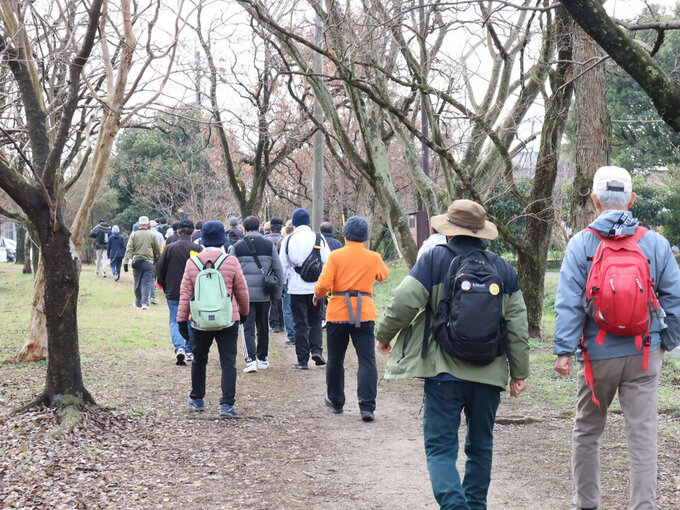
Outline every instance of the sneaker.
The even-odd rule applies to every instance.
[[[194,399],[190,397],[188,399],[188,403],[191,408],[195,411],[200,412],[205,411],[204,399]]]
[[[294,346],[296,341],[288,339],[290,340],[288,340],[283,344],[288,345],[292,345]]]
[[[362,421],[367,422],[373,422],[374,420],[374,415],[372,411],[365,410],[361,410],[361,417]]]
[[[106,278],[107,277],[107,273],[105,271],[103,274],[103,278]]]
[[[234,418],[238,417],[238,414],[235,409],[233,405],[224,404],[220,404],[220,417],[227,418]]]
[[[307,363],[303,363],[299,362],[295,364],[294,363],[293,368],[301,370],[309,370],[308,364]]]
[[[268,358],[264,360],[257,360],[257,369],[259,370],[263,370],[268,368],[269,366]]]
[[[95,271],[95,276],[98,277],[99,276],[99,272]]]
[[[333,412],[335,414],[342,414],[343,412],[343,408],[341,407],[336,407],[332,402],[327,395],[325,395],[324,400],[325,405],[330,408]]]
[[[180,348],[176,351],[175,355],[176,359],[176,365],[186,365],[185,358],[186,360],[186,354],[184,349]]]
[[[247,373],[256,372],[258,368],[258,363],[256,360],[252,360],[254,361],[247,362],[243,372]]]
[[[148,305],[143,304],[141,307],[141,310],[146,310],[148,309]]]
[[[150,303],[154,305],[158,304],[158,302],[156,298],[151,298],[149,301]]]
[[[135,303],[133,305],[136,310],[141,310],[142,308],[142,306],[140,306]]]
[[[187,353],[185,357],[185,361],[192,361],[194,360],[194,356],[193,353]]]
[[[317,353],[319,354],[314,354],[310,357],[315,361],[316,366],[322,366],[326,365],[326,361],[322,355],[323,354]]]

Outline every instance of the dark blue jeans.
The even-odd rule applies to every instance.
[[[111,269],[113,274],[119,276],[120,276],[121,268],[123,257],[124,256],[119,256],[111,259]]]
[[[194,399],[203,399],[205,395],[206,372],[209,350],[214,339],[217,344],[221,368],[221,383],[222,397],[219,404],[233,405],[235,401],[236,379],[236,364],[238,329],[238,322],[230,327],[221,330],[209,331],[193,330],[193,348],[194,360],[191,366],[192,387],[190,397]]]
[[[314,306],[312,299],[313,294],[303,294],[305,295],[291,294],[291,308],[294,320],[295,340],[295,346],[298,362],[303,363],[308,363],[310,355],[322,354],[322,329],[321,318],[322,306]]]
[[[485,510],[487,506],[486,501],[491,475],[493,444],[493,428],[497,409],[500,402],[500,387],[465,381],[441,381],[425,380],[424,438],[427,460],[434,496],[442,509],[459,510]],[[464,478],[462,484],[456,465],[459,447],[458,432],[461,420],[461,411],[465,414],[467,429],[465,445],[466,461]]]
[[[269,332],[269,328],[268,319],[270,302],[250,302],[250,310],[243,323],[245,351],[244,353],[246,362],[253,362],[256,358],[264,362],[268,358]],[[255,339],[257,331],[257,347]]]
[[[358,360],[357,385],[357,394],[360,410],[374,411],[376,407],[377,383],[378,378],[375,354],[374,321],[365,321],[357,328],[354,324],[334,322],[327,322],[327,350],[328,356],[326,372],[327,396],[338,409],[345,405],[344,378],[344,360],[350,337],[354,346]]]

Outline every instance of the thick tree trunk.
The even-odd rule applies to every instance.
[[[536,338],[540,337],[541,330],[541,326],[546,263],[546,257],[540,254],[536,251],[527,251],[523,250],[518,252],[518,273],[520,285],[527,309],[527,313],[529,324],[529,333],[531,337]]]
[[[50,257],[44,257],[42,263],[44,274],[46,328],[48,333],[48,354],[49,358],[46,385],[41,399],[48,405],[63,405],[65,396],[69,397],[68,403],[73,403],[74,398],[77,402],[95,402],[84,387],[81,369],[78,338],[77,315],[77,306],[79,287],[78,273],[76,269],[76,263],[70,254],[70,233],[62,221],[57,224],[54,232],[48,216],[40,227],[40,235],[44,252],[50,253]]]
[[[576,77],[574,81],[574,116],[576,120],[575,153],[575,161],[576,165],[571,203],[571,216],[570,225],[575,233],[585,228],[597,215],[590,196],[593,176],[597,168],[608,164],[610,151],[610,125],[606,102],[605,85],[605,68],[602,60],[606,55],[602,48],[581,28],[575,25],[573,34],[574,48],[574,62],[573,73]]]

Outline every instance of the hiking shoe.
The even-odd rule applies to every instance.
[[[204,399],[194,399],[190,397],[188,399],[188,403],[191,408],[195,411],[200,412],[205,411]]]
[[[361,417],[362,421],[367,422],[373,422],[374,420],[374,415],[372,411],[365,410],[361,410]]]
[[[194,360],[194,356],[193,353],[187,353],[185,357],[185,361],[192,361]]]
[[[309,370],[308,364],[307,363],[303,363],[299,362],[295,364],[294,363],[293,368],[301,370]]]
[[[220,417],[225,418],[234,418],[238,417],[238,414],[235,409],[233,405],[224,404],[220,404]]]
[[[268,368],[269,366],[268,358],[264,360],[257,360],[257,369],[259,370],[263,370]]]
[[[331,409],[334,414],[342,414],[343,412],[343,408],[341,407],[336,407],[332,402],[327,395],[325,395],[324,400],[325,405]]]
[[[185,358],[186,360],[186,354],[184,349],[180,348],[176,351],[175,355],[176,359],[176,365],[186,365]]]
[[[326,361],[323,356],[323,355],[319,353],[318,354],[314,354],[310,357],[315,361],[316,366],[322,366],[326,365]]]
[[[243,372],[247,373],[256,372],[258,368],[258,364],[256,360],[252,360],[254,361],[247,362]]]

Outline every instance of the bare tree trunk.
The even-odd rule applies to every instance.
[[[28,330],[28,334],[24,344],[16,359],[20,361],[38,361],[45,360],[47,355],[47,336],[45,312],[44,301],[44,272],[42,264],[39,262],[37,271],[35,274],[33,298],[31,304],[31,315]]]
[[[574,54],[574,116],[576,120],[575,153],[576,166],[571,204],[571,225],[574,233],[584,229],[597,215],[590,196],[593,176],[597,168],[605,165],[609,162],[611,129],[607,110],[605,88],[605,70],[603,59],[606,55],[602,49],[582,28],[575,26],[573,34]]]

